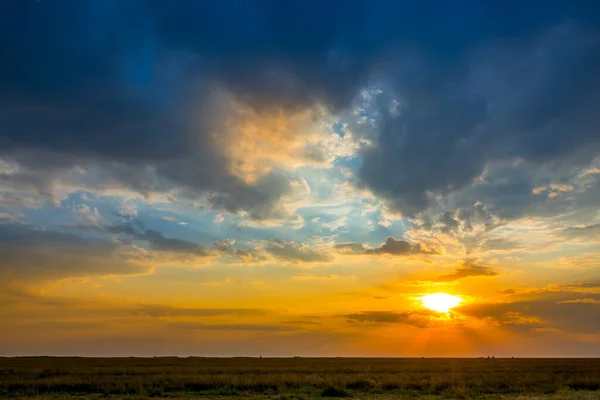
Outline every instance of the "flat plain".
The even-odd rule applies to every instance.
[[[473,358],[469,359],[427,358],[205,358],[197,357],[111,358],[44,357],[20,357],[16,358],[0,358],[0,397],[48,399],[66,398],[113,399],[175,398],[188,399],[208,398],[273,399],[359,398],[366,399],[424,398],[433,399],[457,398],[538,399],[600,399],[600,359],[551,359]]]

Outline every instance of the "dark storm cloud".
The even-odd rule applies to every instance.
[[[453,273],[441,275],[431,280],[437,282],[450,282],[470,277],[481,276],[495,276],[499,274],[488,267],[480,265],[475,264],[469,261],[462,263],[461,267],[457,268]]]
[[[563,212],[566,205],[564,196],[554,199],[549,199],[545,196],[536,195],[534,191],[540,180],[543,182],[554,179],[556,175],[572,173],[573,167],[578,163],[574,160],[565,159],[559,165],[553,164],[542,165],[526,161],[512,162],[499,162],[487,166],[482,178],[479,182],[464,189],[457,195],[456,201],[461,204],[470,203],[475,199],[479,200],[476,206],[479,221],[484,224],[486,230],[492,230],[500,226],[506,220],[517,219],[527,215],[544,217],[557,215]],[[492,216],[498,217],[501,221],[495,220]],[[585,157],[580,160],[585,163]]]
[[[12,155],[25,169],[12,179],[28,179],[39,191],[56,172],[79,166],[100,168],[125,186],[143,194],[181,189],[184,195],[194,198],[209,192],[212,206],[234,212],[244,210],[259,220],[278,212],[276,204],[290,188],[286,177],[273,173],[250,185],[229,174],[224,156],[214,150],[212,134],[224,118],[213,95],[221,90],[232,94],[237,100],[256,108],[278,107],[293,111],[319,102],[335,111],[348,107],[361,89],[374,81],[383,85],[387,95],[399,100],[396,115],[383,112],[374,145],[364,152],[360,176],[362,184],[387,200],[392,207],[410,215],[426,209],[434,196],[462,188],[480,174],[488,160],[516,156],[539,163],[563,160],[585,148],[589,151],[576,159],[583,163],[598,147],[598,109],[600,56],[597,26],[599,6],[593,2],[481,2],[424,4],[420,2],[316,1],[180,1],[175,5],[165,1],[151,0],[86,2],[71,0],[50,1],[4,1],[0,6],[0,51],[6,60],[0,66],[0,156]]]
[[[435,250],[431,249],[427,249],[420,244],[412,244],[404,240],[397,240],[392,237],[388,237],[384,243],[378,248],[373,249],[369,249],[365,252],[368,254],[382,254],[399,255],[422,254],[438,254]]]
[[[530,37],[521,37],[521,45],[513,47],[514,43],[497,41],[492,45],[475,50],[470,56],[441,65],[416,62],[414,68],[393,80],[391,91],[401,102],[396,114],[383,113],[380,122],[380,132],[376,144],[363,153],[364,160],[359,175],[364,185],[388,201],[393,208],[409,216],[416,214],[435,204],[437,197],[460,190],[475,181],[484,171],[486,165],[497,160],[524,159],[534,167],[551,164],[578,166],[586,165],[600,148],[597,131],[600,126],[600,118],[595,110],[600,106],[600,35],[597,28],[580,27],[575,23],[566,23]],[[531,200],[531,182],[521,179],[499,181],[480,190],[494,190],[500,210],[506,205],[510,212],[522,212]],[[447,229],[452,230],[456,226],[448,219]]]
[[[110,275],[143,273],[149,269],[130,262],[135,261],[131,255],[120,254],[121,246],[116,243],[98,239],[86,238],[58,231],[42,229],[24,225],[0,224],[0,281],[7,282],[15,280],[41,280],[74,277],[83,277],[93,275]]]

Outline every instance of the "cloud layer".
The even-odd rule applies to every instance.
[[[439,342],[439,356],[460,349],[470,356],[495,348],[546,346],[563,355],[600,348],[597,332],[600,213],[600,5],[584,1],[468,1],[463,3],[402,1],[255,1],[179,0],[176,5],[160,0],[102,1],[46,0],[5,2],[0,5],[0,97],[0,300],[12,305],[0,313],[12,327],[5,347],[63,349],[81,332],[90,341],[103,339],[124,349],[137,336],[158,344],[165,337],[180,350],[227,346],[239,350],[278,346],[277,354],[298,350],[293,341],[323,354],[402,355],[424,350],[415,344]],[[463,297],[462,305],[444,315],[424,309],[420,297],[442,290]],[[103,338],[96,328],[104,323],[114,337]],[[51,330],[46,343],[35,334]]]

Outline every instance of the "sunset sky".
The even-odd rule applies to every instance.
[[[600,356],[600,4],[596,1],[508,1],[158,0],[2,0],[0,8],[0,355],[203,356]]]

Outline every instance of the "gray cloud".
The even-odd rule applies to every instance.
[[[501,3],[506,12],[498,16],[498,2],[486,2],[457,15],[450,6],[441,3],[432,8],[415,2],[386,2],[375,8],[369,2],[311,1],[288,4],[260,0],[251,10],[230,3],[224,7],[219,1],[185,2],[171,8],[160,2],[142,1],[125,5],[111,0],[99,7],[73,0],[58,4],[20,2],[0,17],[2,41],[0,51],[9,61],[0,67],[0,155],[18,160],[22,171],[2,178],[8,185],[24,185],[47,195],[57,177],[64,179],[77,167],[88,170],[88,184],[100,188],[116,183],[145,195],[157,192],[195,201],[208,195],[209,206],[234,212],[246,210],[252,218],[263,219],[282,213],[277,204],[290,189],[286,176],[273,172],[250,184],[230,173],[226,157],[216,150],[214,134],[220,132],[227,111],[216,93],[226,92],[243,105],[256,110],[275,108],[292,112],[319,104],[335,112],[348,109],[361,89],[378,84],[386,97],[378,105],[373,145],[364,149],[359,181],[405,215],[414,215],[435,203],[435,199],[466,187],[494,160],[521,158],[536,164],[580,165],[598,151],[599,39],[596,23],[598,8],[588,4],[565,5],[541,3],[531,7]],[[313,151],[310,156],[323,159]]]
[[[373,249],[369,249],[365,252],[368,254],[382,254],[399,255],[422,254],[437,254],[437,251],[432,249],[428,249],[418,243],[416,244],[412,244],[404,240],[397,240],[392,237],[388,237],[381,247]]]
[[[0,274],[2,281],[7,282],[25,280],[31,281],[72,277],[83,277],[93,275],[103,275],[136,274],[148,271],[149,268],[134,264],[137,258],[130,247],[117,243],[94,238],[86,238],[58,231],[50,230],[24,225],[0,224]]]
[[[544,33],[527,39],[522,47],[516,49],[501,43],[485,47],[451,66],[445,65],[443,72],[435,65],[419,60],[397,69],[390,91],[397,96],[400,103],[398,112],[392,114],[381,111],[380,133],[374,146],[365,149],[359,176],[363,184],[388,201],[389,205],[407,215],[414,215],[436,204],[436,198],[454,193],[470,185],[484,172],[486,165],[498,160],[523,159],[535,166],[554,165],[582,166],[591,160],[600,148],[597,132],[600,120],[595,110],[600,102],[600,51],[600,37],[596,31],[591,32],[570,23],[549,29]],[[504,188],[495,193],[506,198],[499,203],[524,208],[521,204],[510,204],[510,196],[516,201],[530,201],[516,198],[513,193],[531,197],[530,181],[504,181]],[[389,98],[381,100],[387,105]]]
[[[209,331],[213,330],[220,331],[238,331],[261,332],[287,332],[300,330],[300,328],[291,326],[279,325],[255,324],[206,324],[183,322],[169,324],[174,326],[188,329],[201,330],[205,330]]]
[[[482,245],[484,249],[491,250],[509,250],[518,249],[522,248],[522,244],[517,241],[499,237],[497,238],[486,238],[482,240]]]
[[[592,224],[588,225],[579,227],[573,227],[565,228],[562,232],[566,237],[571,238],[586,238],[591,239],[600,237],[600,224]]]
[[[227,158],[214,141],[226,131],[230,102],[218,96],[226,93],[245,107],[293,112],[320,103],[334,110],[346,106],[364,82],[370,57],[355,57],[338,40],[340,32],[352,32],[356,26],[370,23],[360,11],[338,27],[329,24],[340,13],[339,4],[319,5],[318,19],[308,4],[281,6],[275,3],[257,3],[250,14],[231,4],[226,8],[218,1],[186,2],[172,8],[153,2],[139,2],[126,6],[109,1],[101,7],[108,19],[98,18],[95,7],[75,1],[68,1],[60,6],[40,4],[35,7],[20,4],[1,14],[2,37],[20,38],[2,43],[0,49],[12,61],[0,69],[0,85],[4,95],[0,102],[0,155],[18,162],[20,169],[18,173],[0,177],[8,186],[26,186],[38,193],[51,196],[52,182],[68,179],[76,167],[90,171],[85,181],[79,184],[91,189],[118,185],[145,195],[160,193],[194,201],[207,197],[210,206],[232,212],[247,211],[250,218],[261,219],[283,216],[278,201],[291,190],[287,177],[274,171],[251,183],[243,181],[229,171]],[[316,29],[307,31],[302,20],[309,21]],[[216,48],[213,39],[218,36],[224,41]],[[43,72],[32,66],[44,64]],[[300,27],[303,33],[301,39],[296,35]],[[137,15],[135,22],[130,21],[130,15]],[[299,48],[311,49],[306,53]]]
[[[141,220],[127,215],[119,215],[117,222],[111,225],[76,225],[75,229],[84,231],[101,232],[119,236],[121,240],[125,242],[133,240],[147,243],[151,249],[161,252],[169,252],[174,254],[202,256],[217,255],[244,262],[255,261],[263,261],[267,260],[266,256],[253,248],[248,249],[236,248],[234,240],[218,240],[207,246],[183,239],[165,237],[162,233],[145,227]],[[267,251],[282,258],[300,261],[315,260],[313,261],[329,260],[325,256],[312,250],[306,246],[274,239]]]
[[[484,208],[484,212],[488,214],[487,231],[496,228],[499,223],[528,216],[547,217],[553,217],[564,213],[566,209],[574,207],[583,193],[574,193],[553,198],[535,194],[535,188],[556,179],[570,178],[577,173],[577,165],[565,161],[564,165],[542,164],[525,161],[513,162],[502,161],[488,164],[478,181],[453,195],[453,201],[463,207],[471,204],[475,198]]]
[[[208,162],[201,152],[197,154],[201,161],[191,158],[171,161],[149,160],[144,162],[151,164],[159,161],[160,167],[149,166],[141,161],[113,161],[109,159],[80,157],[69,159],[68,156],[47,157],[46,153],[37,151],[32,154],[18,152],[8,155],[0,155],[4,159],[15,163],[20,167],[18,172],[7,174],[0,173],[0,190],[6,188],[40,196],[53,203],[60,201],[54,190],[55,186],[60,186],[101,192],[108,188],[118,191],[130,191],[148,197],[159,194],[166,197],[171,201],[183,201],[203,207],[208,207],[232,212],[247,211],[249,217],[258,220],[286,217],[279,203],[282,196],[291,193],[291,187],[288,178],[281,173],[271,172],[259,178],[256,182],[249,184],[230,174],[224,160],[220,162],[223,166],[201,165]],[[37,161],[32,165],[29,160],[47,159],[45,163]],[[79,173],[77,169],[84,169],[84,174]],[[73,162],[65,164],[65,159]]]
[[[360,313],[347,314],[342,316],[351,322],[372,323],[382,324],[391,323],[406,324],[421,328],[429,326],[430,322],[429,317],[437,315],[433,312],[427,311],[401,312],[385,311],[365,311]]]
[[[230,256],[238,259],[244,262],[255,261],[266,261],[267,257],[254,249],[240,249],[234,247],[235,241],[233,240],[221,240],[213,243],[211,249],[215,250],[221,253],[226,256]]]
[[[565,283],[557,285],[551,285],[543,288],[523,287],[511,288],[500,291],[497,293],[513,296],[517,296],[518,299],[539,300],[541,299],[546,300],[565,301],[575,299],[585,293],[598,291],[595,289],[600,289],[600,281],[590,281]]]
[[[449,282],[476,276],[495,276],[499,274],[488,267],[480,265],[475,264],[470,261],[466,261],[458,268],[452,273],[441,275],[433,279],[432,281],[437,282]]]
[[[546,293],[546,298],[537,300],[524,300],[505,303],[494,303],[470,304],[454,308],[457,312],[480,319],[489,318],[510,329],[521,330],[528,330],[542,328],[555,328],[566,332],[583,333],[597,333],[600,329],[600,308],[597,303],[586,301],[575,301],[584,298],[595,300],[600,300],[600,295],[586,293],[584,297],[579,293],[572,293],[568,296],[561,294]]]
[[[447,212],[442,213],[440,217],[439,222],[441,225],[441,229],[440,229],[442,233],[448,233],[457,231],[460,227],[458,219],[454,219],[453,213],[449,211],[445,211]]]
[[[560,285],[561,288],[565,290],[580,289],[594,289],[599,288],[600,290],[600,279],[595,281],[579,282]]]
[[[269,253],[281,259],[293,262],[321,262],[330,261],[331,257],[326,254],[318,252],[312,249],[307,245],[294,243],[281,240],[271,240],[269,245],[264,249]]]
[[[177,253],[191,254],[200,256],[204,256],[208,255],[208,251],[206,247],[196,243],[182,239],[170,238],[164,237],[162,233],[151,229],[146,229],[140,220],[126,216],[122,216],[121,221],[113,225],[105,226],[78,226],[79,229],[96,231],[97,230],[118,235],[123,235],[132,239],[146,242],[153,250]]]
[[[498,227],[499,223],[489,211],[487,205],[479,201],[472,204],[472,195],[467,202],[461,202],[448,207],[457,209],[450,211],[442,211],[435,209],[421,215],[417,218],[411,220],[415,229],[423,229],[429,231],[437,231],[449,235],[458,236],[472,232],[476,226],[483,227],[483,231],[491,231]]]
[[[178,317],[182,316],[189,317],[203,317],[226,316],[236,317],[251,316],[262,316],[270,314],[270,311],[263,309],[247,309],[243,308],[239,309],[223,308],[183,308],[158,305],[141,305],[131,311],[132,314],[139,315],[143,315],[151,317]]]
[[[349,243],[343,243],[335,244],[334,247],[337,250],[343,253],[358,254],[364,254],[366,250],[366,249],[365,245],[360,243],[351,242]]]

